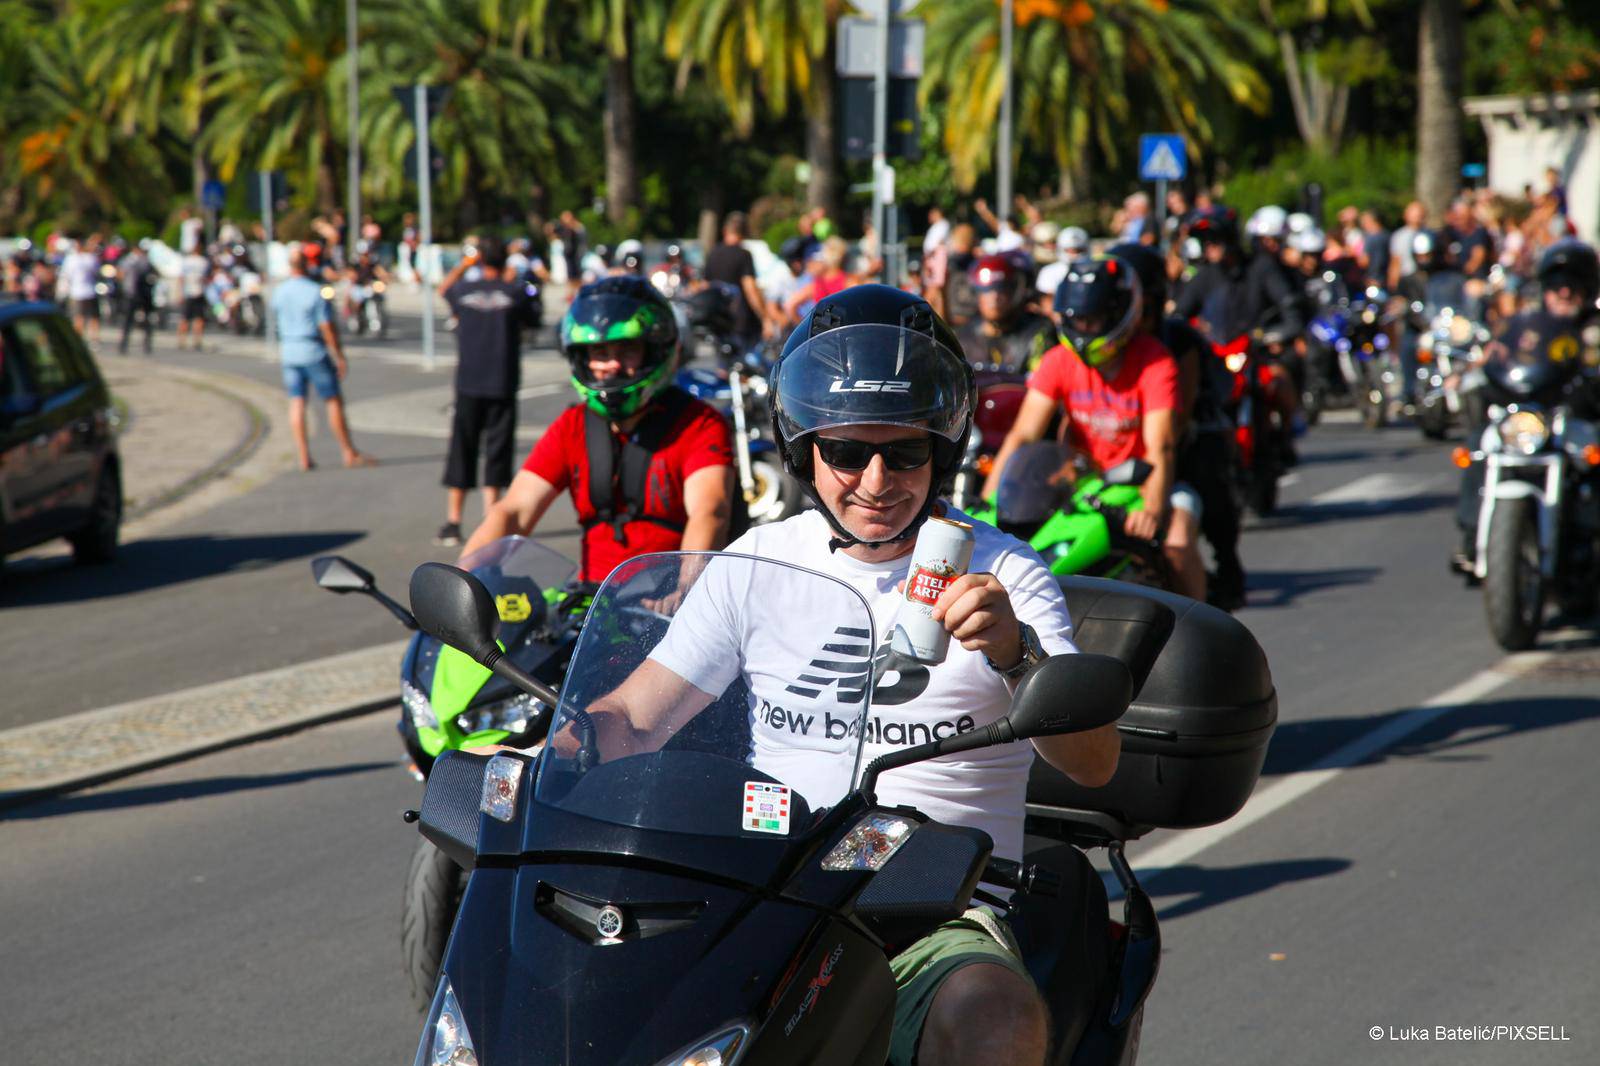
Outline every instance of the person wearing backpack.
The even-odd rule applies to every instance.
[[[669,302],[643,278],[617,275],[582,286],[561,322],[560,339],[580,401],[564,410],[537,443],[509,487],[463,546],[462,557],[508,534],[530,535],[560,492],[569,491],[583,534],[579,580],[599,582],[624,560],[650,552],[718,550],[727,543],[732,512],[732,446],[729,425],[716,410],[672,385],[680,345],[676,320]]]
[[[144,336],[143,349],[146,355],[151,353],[155,311],[154,299],[159,277],[146,255],[144,242],[140,242],[124,258],[121,264],[121,279],[126,298],[120,343],[118,347],[119,354],[127,354],[131,332],[136,320],[142,325]]]

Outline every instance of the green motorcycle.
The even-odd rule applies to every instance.
[[[1140,488],[1154,470],[1151,464],[1134,458],[1105,471],[1096,470],[1086,457],[1055,441],[1040,441],[1021,446],[1005,465],[995,498],[969,514],[1025,541],[1040,554],[1055,576],[1080,575],[1109,578],[1171,591],[1176,589],[1173,572],[1159,540],[1132,537],[1123,532],[1127,512],[1144,509]]]

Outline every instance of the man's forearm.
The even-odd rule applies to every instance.
[[[483,519],[463,546],[461,553],[463,557],[483,546],[515,532],[526,535],[532,532],[532,528],[525,530],[515,530],[511,511],[500,502],[488,509]]]
[[[1120,754],[1120,736],[1114,723],[1082,733],[1033,739],[1034,748],[1046,761],[1081,785],[1088,787],[1099,787],[1109,782],[1115,771]]]
[[[682,551],[712,551],[721,549],[727,542],[728,520],[732,509],[725,503],[722,507],[714,510],[688,515],[681,544]]]
[[[1175,448],[1169,443],[1157,451],[1151,453],[1150,460],[1154,469],[1142,489],[1141,494],[1145,509],[1157,515],[1164,515],[1169,504],[1169,499],[1175,479]]]

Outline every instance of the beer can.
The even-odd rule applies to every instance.
[[[975,536],[971,525],[940,517],[930,517],[919,530],[904,588],[903,599],[897,610],[890,647],[899,653],[929,664],[944,662],[950,636],[943,623],[932,618],[933,607],[949,584],[968,572],[974,550]]]

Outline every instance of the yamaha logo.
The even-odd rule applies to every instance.
[[[619,936],[624,927],[624,916],[620,909],[611,905],[607,905],[599,911],[595,923],[597,931],[601,936],[607,939],[613,939]]]

